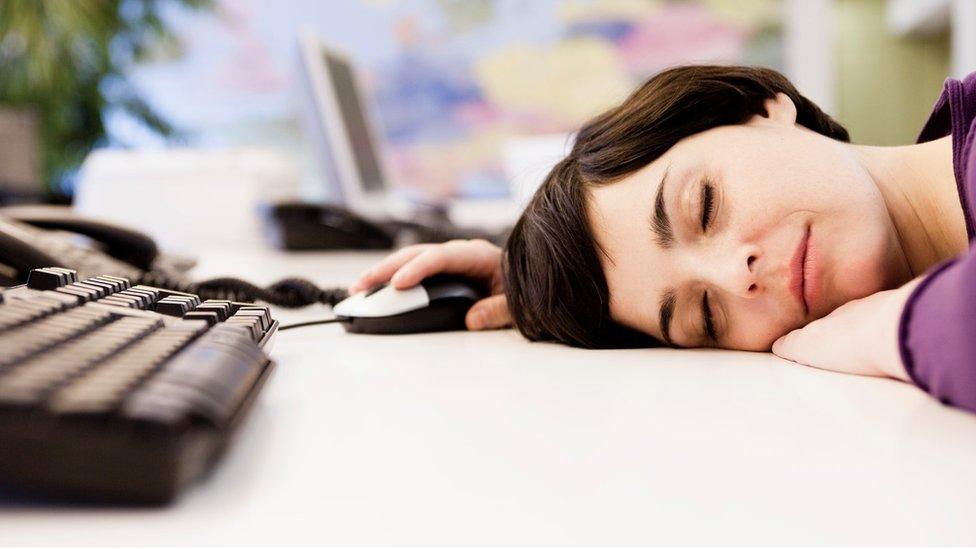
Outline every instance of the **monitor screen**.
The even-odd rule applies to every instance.
[[[374,144],[371,139],[366,117],[360,99],[353,72],[350,66],[342,60],[325,52],[324,59],[332,83],[347,134],[364,192],[384,190],[384,183]]]

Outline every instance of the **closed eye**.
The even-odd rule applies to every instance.
[[[704,321],[703,333],[706,335],[707,339],[713,343],[717,343],[717,336],[714,327],[711,309],[709,303],[707,291],[703,293],[701,308],[702,308],[702,317]]]
[[[701,226],[704,233],[707,229],[710,223],[714,207],[714,192],[713,185],[707,181],[702,185],[700,194],[701,208]]]

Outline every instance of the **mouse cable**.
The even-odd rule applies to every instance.
[[[160,288],[198,295],[202,300],[215,299],[244,302],[262,301],[272,305],[288,308],[297,308],[318,303],[333,306],[349,296],[345,288],[333,288],[323,289],[308,280],[300,278],[288,278],[280,280],[266,287],[261,287],[242,279],[229,277],[214,278],[197,282],[190,282],[161,273],[149,271],[139,277],[137,283]]]
[[[289,330],[290,329],[303,327],[317,325],[329,324],[338,322],[341,320],[338,318],[334,318],[330,319],[296,323],[282,326],[279,327],[279,331]]]

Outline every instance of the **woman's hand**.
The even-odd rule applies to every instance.
[[[781,337],[773,343],[772,352],[781,357],[798,363],[825,369],[855,374],[888,377],[909,381],[900,356],[898,346],[898,323],[909,294],[921,279],[917,278],[897,289],[884,291],[846,303],[829,314]]]
[[[389,281],[396,289],[405,289],[417,285],[424,279],[439,273],[455,274],[481,280],[487,283],[492,295],[475,303],[467,313],[466,322],[468,329],[475,330],[498,328],[510,325],[512,321],[503,292],[504,286],[501,268],[502,249],[484,240],[453,240],[439,244],[420,244],[406,247],[395,252],[367,271],[349,289],[349,293],[355,293]]]

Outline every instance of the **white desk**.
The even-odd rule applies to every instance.
[[[586,543],[741,544],[976,543],[976,416],[943,407],[907,384],[819,371],[758,353],[658,350],[588,351],[526,342],[512,331],[385,337],[347,335],[336,325],[282,332],[272,354],[279,366],[228,455],[210,477],[170,508],[130,510],[0,506],[0,543],[183,544],[429,544]],[[320,283],[348,282],[379,256],[260,254],[211,253],[201,265],[198,275],[242,274],[262,282],[301,272]],[[286,323],[329,314],[326,308],[277,312]]]

